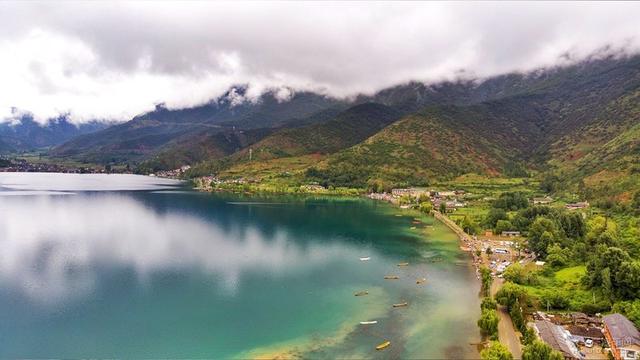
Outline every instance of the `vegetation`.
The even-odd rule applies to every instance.
[[[522,355],[522,360],[562,360],[564,359],[563,355],[559,352],[554,350],[548,345],[541,341],[535,340],[530,344],[524,347]]]
[[[496,341],[492,341],[487,348],[483,349],[480,354],[482,360],[513,360],[513,355],[509,351],[506,346]]]

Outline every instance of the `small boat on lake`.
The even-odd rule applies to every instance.
[[[416,284],[424,284],[422,283],[426,282],[427,279],[426,278],[423,278],[416,280]]]
[[[368,291],[364,290],[365,291],[360,291],[355,293],[354,296],[364,296],[369,294]]]
[[[404,266],[408,266],[410,264],[407,262],[403,262],[396,265],[400,267]]]
[[[386,341],[376,346],[376,350],[383,350],[391,345],[391,343],[390,341]]]
[[[399,303],[391,305],[395,308],[402,307],[404,307],[408,306],[408,302],[402,302],[404,303]]]
[[[384,279],[399,279],[399,276],[393,275],[388,275],[384,276]]]
[[[369,261],[370,259],[370,257],[360,257],[359,260],[362,261]]]
[[[375,320],[372,321],[361,321],[360,324],[363,325],[371,325],[376,324],[379,322]]]

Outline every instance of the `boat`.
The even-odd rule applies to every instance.
[[[363,325],[369,325],[376,324],[379,322],[375,320],[372,321],[361,321],[360,324]]]
[[[397,266],[407,266],[410,264],[407,262],[404,262],[397,264]]]
[[[362,261],[369,261],[370,259],[370,257],[360,257],[359,260]]]
[[[384,342],[376,346],[376,350],[383,350],[391,345],[391,342],[389,341],[384,341]]]
[[[391,305],[395,308],[400,307],[404,307],[408,306],[408,303],[406,302],[402,302],[404,303],[399,303]]]
[[[425,282],[426,282],[427,279],[425,278],[420,278],[422,279],[418,279],[416,282],[416,284],[421,284]]]
[[[354,296],[362,296],[370,294],[367,292],[369,291],[363,290],[365,291],[360,291],[355,293]]]
[[[384,276],[384,279],[399,279],[399,276],[393,275],[388,275]]]

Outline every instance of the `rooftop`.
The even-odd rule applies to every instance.
[[[615,341],[619,344],[629,345],[631,344],[640,345],[640,332],[635,327],[631,321],[621,314],[616,313],[614,314],[603,316],[603,321]]]

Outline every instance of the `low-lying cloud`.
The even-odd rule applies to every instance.
[[[249,84],[253,95],[268,89],[313,90],[337,97],[373,92],[382,88],[411,80],[434,82],[459,78],[480,78],[513,71],[524,71],[576,62],[598,51],[636,53],[640,48],[639,3],[555,3],[465,3],[418,3],[240,2],[234,3],[212,2],[1,2],[0,10],[0,119],[7,120],[30,111],[40,122],[65,113],[76,123],[94,119],[126,120],[163,102],[170,108],[194,106],[220,96],[233,84]]]

